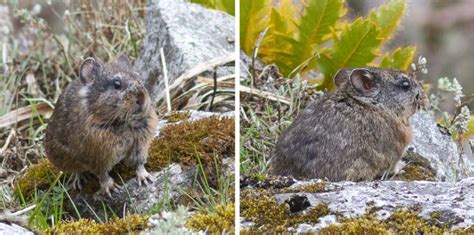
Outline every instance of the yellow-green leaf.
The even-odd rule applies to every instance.
[[[467,130],[466,132],[462,134],[461,139],[465,139],[474,137],[474,116],[471,116],[467,124]]]
[[[231,15],[235,15],[235,1],[233,0],[191,0],[191,2],[200,4],[206,7],[213,9],[220,10],[226,12]]]
[[[321,60],[318,66],[325,76],[323,83],[319,88],[322,89],[333,89],[333,82],[332,78],[339,69],[346,67],[366,66],[369,63],[377,56],[376,51],[380,46],[381,41],[378,37],[379,33],[378,28],[370,21],[359,18],[343,30],[340,40],[336,41],[333,47],[333,51],[332,56],[322,55],[320,59]]]
[[[265,28],[268,20],[267,16],[272,3],[271,0],[240,0],[240,41],[241,47],[247,54],[251,54],[256,42],[259,35]]]
[[[402,70],[406,70],[408,69],[416,51],[416,47],[406,47],[404,48],[398,48],[393,51],[392,56],[389,56],[389,53],[386,53],[381,61],[379,66],[382,67],[389,68],[393,68]]]
[[[376,10],[372,10],[369,14],[368,19],[374,22],[380,29],[380,37],[384,41],[389,40],[398,26],[407,6],[406,0],[393,0],[381,6]]]

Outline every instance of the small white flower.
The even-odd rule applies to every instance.
[[[69,10],[65,10],[64,15],[65,16],[69,16],[70,15],[70,11]]]
[[[427,62],[426,58],[421,56],[420,55],[418,62],[420,65],[425,65]]]
[[[41,11],[41,5],[39,4],[35,4],[32,9],[31,12],[32,15],[38,15]]]
[[[414,71],[416,71],[417,67],[416,69],[416,64],[414,63],[411,64],[411,69]]]
[[[451,83],[447,77],[442,77],[444,78],[439,78],[438,81],[438,89],[446,91],[450,91],[451,89]]]

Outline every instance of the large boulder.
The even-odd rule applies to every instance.
[[[451,136],[438,125],[429,113],[423,112],[418,112],[410,120],[413,130],[413,140],[407,150],[416,154],[428,160],[431,169],[435,170],[435,175],[436,181],[444,181],[453,182],[473,175],[473,169],[470,169],[469,159],[458,151],[458,145],[452,140]]]
[[[234,17],[223,12],[205,8],[200,5],[183,0],[150,0],[148,5],[147,18],[147,30],[142,51],[134,66],[135,70],[140,72],[146,78],[158,71],[158,83],[153,89],[154,97],[164,89],[163,74],[160,56],[160,48],[163,48],[166,59],[169,82],[171,84],[181,75],[185,72],[208,61],[234,53]],[[219,76],[234,73],[234,66],[219,70]]]

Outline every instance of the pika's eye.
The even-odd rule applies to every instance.
[[[401,82],[400,85],[403,89],[408,90],[410,87],[410,82],[407,80],[405,80]]]
[[[114,78],[113,83],[115,89],[120,89],[122,86],[121,81],[119,79],[115,79]]]

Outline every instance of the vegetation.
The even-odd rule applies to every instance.
[[[269,0],[259,0],[255,1],[243,0],[241,4],[240,39],[242,49],[249,55],[257,54],[266,64],[276,64],[283,76],[292,78],[298,73],[303,73],[317,69],[324,75],[323,79],[317,82],[319,90],[334,88],[332,78],[340,68],[349,67],[372,65],[402,69],[408,69],[415,52],[415,47],[402,47],[382,53],[382,49],[385,43],[391,39],[398,26],[407,6],[406,0],[392,0],[376,9],[371,10],[366,18],[360,17],[352,21],[342,17],[348,12],[342,0],[312,0],[299,6],[294,4],[289,0],[281,0],[274,4]]]
[[[210,8],[223,11],[226,12],[231,15],[235,15],[235,1],[233,0],[191,0],[191,2],[200,4],[209,8]]]

